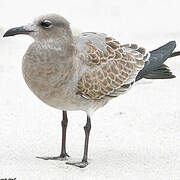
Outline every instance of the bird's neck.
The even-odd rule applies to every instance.
[[[75,64],[73,60],[74,55],[74,51],[73,40],[68,38],[69,39],[64,39],[64,37],[62,37],[58,39],[53,41],[51,40],[44,41],[38,42],[40,41],[35,41],[29,48],[26,53],[23,59],[23,73],[25,74],[25,78],[30,79],[31,79],[33,83],[34,81],[38,82],[39,86],[41,86],[41,84],[49,86],[58,87],[62,86],[63,84],[67,82],[68,83],[72,78],[75,71]]]
[[[65,35],[61,35],[59,38],[53,39],[55,38],[50,38],[40,41],[39,42],[43,48],[48,49],[53,51],[57,51],[62,58],[66,58],[74,56],[73,55],[75,50],[74,47],[74,43],[73,39],[72,34],[63,34]]]

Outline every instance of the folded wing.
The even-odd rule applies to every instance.
[[[106,96],[115,97],[127,91],[131,86],[133,84],[138,73],[144,66],[144,63],[149,59],[149,53],[145,49],[134,44],[121,45],[119,42],[114,39],[103,34],[93,33],[83,33],[78,40],[78,46],[82,62],[85,64],[84,72],[80,80],[79,80],[77,89],[78,89],[77,93],[85,98],[90,99],[101,99]]]

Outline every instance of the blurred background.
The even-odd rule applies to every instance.
[[[39,1],[35,0],[27,1],[19,0],[8,2],[10,1],[2,0],[0,2],[0,26],[4,28],[8,27],[13,26],[21,25],[27,23],[32,20],[36,17],[43,14],[50,13],[56,13],[60,14],[69,20],[73,27],[75,27],[83,31],[95,31],[100,32],[109,33],[118,38],[122,41],[135,41],[138,39],[149,39],[154,41],[160,38],[165,38],[174,39],[180,31],[179,18],[179,0],[163,0],[165,1],[157,0],[133,0],[117,0],[113,1],[107,0],[89,0],[84,1],[80,0],[72,1],[74,0],[53,0]]]
[[[10,1],[4,0],[0,0],[0,178],[17,178],[17,180],[39,180],[43,179],[54,180],[89,179],[102,180],[106,179],[139,180],[180,180],[180,113],[179,109],[180,105],[180,57],[169,59],[166,63],[177,77],[171,80],[143,80],[138,83],[126,94],[113,100],[103,108],[98,110],[95,114],[92,120],[92,130],[90,140],[89,158],[90,163],[89,167],[83,170],[67,166],[63,162],[51,161],[42,161],[34,157],[39,156],[47,156],[58,155],[60,150],[61,130],[61,112],[55,109],[49,107],[36,98],[28,88],[23,79],[21,71],[22,58],[32,39],[27,36],[16,36],[3,39],[3,33],[9,28],[23,25],[29,23],[37,16],[48,13],[57,13],[65,17],[71,24],[76,33],[83,31],[92,31],[105,33],[119,40],[121,44],[132,43],[136,43],[149,50],[152,50],[172,40],[176,40],[177,44],[176,50],[180,50],[180,0],[46,0],[42,1],[36,0],[16,0]],[[86,118],[85,113],[79,112],[68,112],[69,122],[67,141],[67,150],[73,159],[81,159],[83,150],[84,136],[83,128]]]

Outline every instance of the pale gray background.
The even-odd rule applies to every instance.
[[[12,38],[0,39],[0,178],[11,177],[15,177],[19,180],[45,180],[67,180],[88,179],[102,180],[106,179],[121,180],[180,180],[180,109],[180,57],[170,59],[167,63],[178,78],[171,80],[142,80],[126,94],[112,101],[105,107],[97,111],[92,119],[92,130],[90,140],[89,158],[90,163],[88,167],[84,169],[80,169],[65,165],[64,162],[54,161],[45,161],[35,158],[35,156],[56,155],[60,152],[61,130],[60,126],[61,116],[61,112],[44,104],[33,95],[24,82],[21,71],[21,60],[27,48],[32,41],[30,38],[23,36],[19,36]],[[9,28],[22,25],[27,23],[37,16],[47,13],[58,13],[64,16],[71,22],[72,26],[81,31],[93,31],[106,33],[116,38],[122,43],[128,43],[132,42],[137,43],[151,50],[171,40],[177,40],[177,50],[180,50],[180,21],[179,0],[131,0],[91,0],[87,1],[79,0],[56,0],[36,1],[38,0],[23,1],[14,1],[0,0],[0,36],[2,37],[3,32]],[[69,112],[69,123],[67,141],[67,149],[73,160],[81,159],[83,151],[84,135],[83,127],[86,119],[85,113],[79,112]]]

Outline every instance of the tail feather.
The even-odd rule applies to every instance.
[[[172,74],[172,73],[168,66],[164,64],[163,64],[156,70],[152,71],[149,73],[145,75],[144,74],[144,78],[149,79],[168,79],[175,78],[176,76]]]
[[[169,57],[169,58],[179,56],[180,55],[180,51],[175,51],[177,52],[173,52]]]
[[[175,77],[170,70],[169,67],[164,64],[163,64],[172,54],[172,53],[176,46],[176,42],[174,41],[172,41],[162,46],[161,47],[150,52],[151,56],[150,54],[149,62],[146,63],[144,67],[139,73],[136,78],[136,82],[137,81],[143,78],[152,79],[166,79],[173,78]]]

